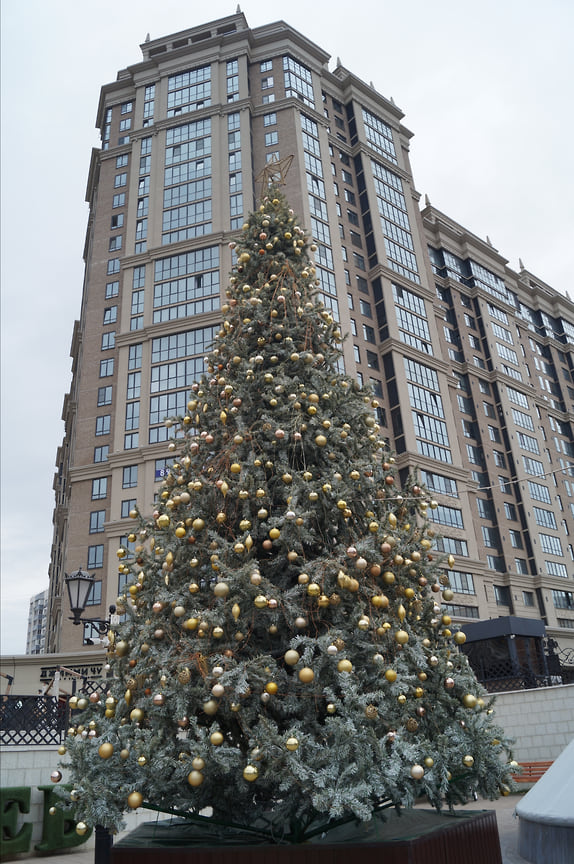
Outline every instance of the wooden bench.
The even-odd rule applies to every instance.
[[[513,774],[512,778],[515,782],[522,783],[534,783],[539,780],[553,763],[553,760],[549,761],[522,762],[518,763],[523,771],[519,774]]]

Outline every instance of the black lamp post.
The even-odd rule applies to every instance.
[[[89,596],[94,584],[94,576],[84,572],[80,567],[69,575],[65,575],[65,581],[67,588],[69,597],[70,607],[73,617],[71,619],[75,625],[81,625],[88,623],[95,625],[100,635],[105,635],[113,622],[97,618],[82,618]],[[109,607],[110,616],[114,616],[117,608],[113,605]]]

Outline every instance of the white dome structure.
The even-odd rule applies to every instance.
[[[538,864],[572,864],[574,860],[574,739],[537,783],[530,790],[516,807],[516,813],[520,819],[519,828],[519,854],[528,861]]]

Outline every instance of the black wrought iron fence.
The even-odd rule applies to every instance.
[[[60,744],[65,736],[68,725],[69,707],[66,699],[59,699],[54,696],[3,696],[0,702],[0,744],[5,745],[46,744]]]

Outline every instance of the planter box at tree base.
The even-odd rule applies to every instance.
[[[400,816],[388,812],[385,822],[378,818],[369,823],[354,823],[331,831],[325,836],[318,836],[306,843],[289,845],[255,844],[237,844],[217,845],[194,841],[194,828],[178,822],[146,823],[122,839],[111,851],[111,864],[351,864],[356,861],[364,864],[442,864],[502,864],[495,811],[461,811],[453,815],[417,809],[402,812]]]

